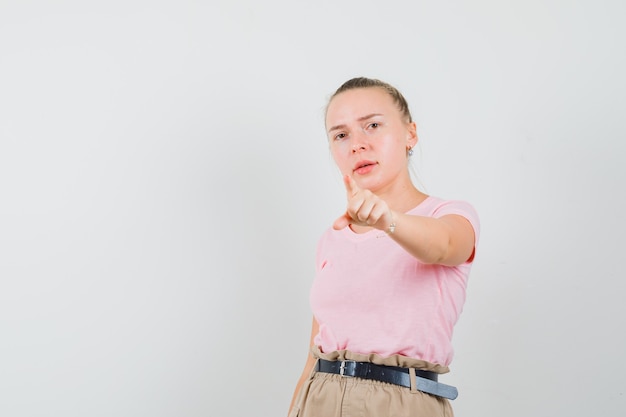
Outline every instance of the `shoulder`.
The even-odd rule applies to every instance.
[[[329,227],[323,231],[319,237],[317,243],[318,251],[322,247],[330,244],[334,244],[339,241],[341,241],[345,231],[343,230],[336,230],[331,227]]]
[[[461,200],[447,200],[434,196],[428,196],[424,201],[414,208],[410,210],[407,214],[424,215],[429,215],[433,217],[439,217],[448,214],[460,214],[466,212],[475,215],[477,218],[477,213],[474,207],[469,202]]]
[[[478,213],[472,204],[463,200],[448,200],[433,196],[430,196],[416,207],[406,214],[412,214],[437,218],[449,215],[458,215],[467,219],[472,225],[476,233],[478,234],[480,227],[480,222]]]

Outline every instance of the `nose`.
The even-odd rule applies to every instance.
[[[355,153],[361,151],[366,150],[367,146],[366,141],[365,141],[363,136],[361,135],[353,135],[352,152],[353,153]]]

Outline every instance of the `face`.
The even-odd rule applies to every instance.
[[[417,143],[416,126],[405,119],[390,95],[381,88],[370,87],[350,90],[340,93],[331,100],[327,109],[326,124],[328,138],[332,155],[342,174],[351,176],[360,187],[369,189],[374,192],[391,186],[398,181],[410,181],[407,165],[407,150]]]

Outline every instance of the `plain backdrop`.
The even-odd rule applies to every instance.
[[[405,94],[418,125],[420,142],[411,164],[418,186],[429,195],[471,201],[481,216],[482,236],[469,282],[468,299],[454,335],[455,359],[443,381],[458,387],[461,395],[452,403],[458,417],[621,415],[626,408],[626,340],[625,273],[621,270],[625,245],[626,37],[626,5],[622,0],[328,1],[72,1],[0,0],[0,416],[121,416],[284,416],[307,354],[311,315],[308,301],[317,238],[344,209],[344,188],[328,152],[323,122],[326,99],[344,81],[358,75],[389,81]]]

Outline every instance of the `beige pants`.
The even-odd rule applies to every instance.
[[[417,390],[382,382],[349,377],[313,371],[309,379],[303,384],[289,417],[402,417],[452,417],[453,413],[450,403],[447,399],[427,394]],[[381,358],[375,355],[356,355],[346,351],[322,354],[315,347],[313,352],[316,357],[331,360],[347,360],[368,361],[382,365],[403,366],[413,366],[401,362],[412,361],[408,358],[401,359],[395,358]],[[447,368],[432,364],[419,361],[422,369],[446,372]]]

